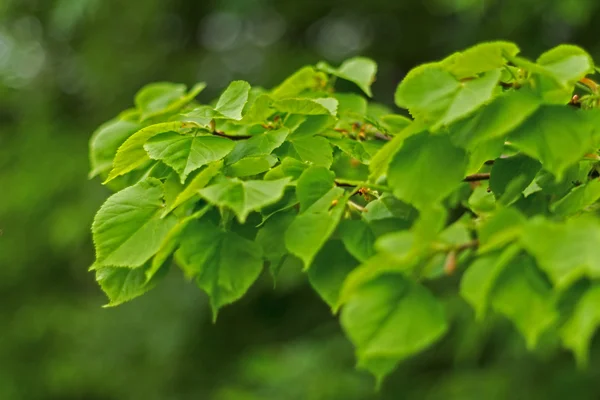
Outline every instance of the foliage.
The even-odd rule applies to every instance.
[[[374,62],[363,58],[352,59],[335,68],[323,63],[302,68],[270,92],[241,81],[232,82],[215,102],[204,106],[193,100],[202,83],[187,93],[181,85],[163,83],[146,86],[136,96],[136,106],[97,130],[90,143],[92,166],[116,192],[96,214],[92,228],[96,252],[95,273],[112,306],[131,299],[156,286],[173,258],[186,275],[209,295],[215,320],[220,308],[242,298],[266,264],[275,277],[283,264],[300,263],[313,287],[340,317],[341,324],[356,349],[358,367],[372,372],[379,382],[403,360],[426,349],[443,337],[452,321],[446,314],[443,297],[429,288],[437,281],[461,275],[460,293],[482,320],[491,310],[511,320],[533,350],[544,336],[573,350],[580,366],[587,362],[587,348],[600,320],[588,311],[597,295],[600,224],[596,214],[600,137],[599,87],[586,75],[595,73],[593,59],[577,46],[561,45],[541,55],[535,63],[517,56],[518,48],[512,43],[490,41],[438,61],[420,66],[408,73],[396,90],[395,103],[413,116],[410,120],[356,94],[335,92],[336,77],[353,82],[369,97],[376,70]],[[99,168],[96,160],[114,155],[112,168]]]

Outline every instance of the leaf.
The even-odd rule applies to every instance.
[[[537,63],[543,66],[545,70],[549,71],[556,79],[564,85],[569,84],[573,84],[585,76],[594,72],[594,64],[590,55],[582,49],[576,46],[570,45],[560,45],[544,53],[537,59]]]
[[[113,161],[113,167],[104,183],[105,184],[119,176],[124,175],[143,165],[150,160],[150,159],[144,148],[144,144],[150,139],[158,134],[172,131],[177,133],[182,132],[187,129],[196,127],[196,124],[192,122],[185,122],[175,121],[155,124],[144,128],[138,131],[128,138],[119,148]]]
[[[331,143],[347,154],[354,159],[358,160],[363,164],[368,165],[370,162],[372,156],[370,152],[367,151],[363,143],[368,143],[373,141],[365,142],[361,142],[347,138],[343,137],[341,138],[328,138]]]
[[[521,194],[532,182],[541,168],[541,163],[521,153],[511,157],[497,159],[492,167],[490,177],[490,187],[496,198],[500,200],[504,204],[509,204],[517,200]]]
[[[511,320],[526,339],[527,347],[531,350],[535,348],[541,335],[551,327],[559,317],[555,307],[553,295],[549,286],[540,275],[530,257],[521,256],[512,261],[501,275],[496,284],[491,297],[491,302],[494,309]]]
[[[592,180],[585,184],[574,188],[564,197],[551,205],[551,210],[556,214],[565,216],[574,214],[585,211],[585,208],[597,202],[600,197],[600,180]]]
[[[342,327],[356,348],[359,368],[368,370],[375,375],[378,383],[401,361],[429,347],[443,336],[448,328],[443,307],[424,287],[407,279],[401,275],[388,273],[377,277],[356,289],[342,307],[341,321]]]
[[[460,289],[460,294],[474,309],[478,320],[482,321],[489,306],[489,299],[495,284],[499,276],[513,259],[518,255],[521,250],[518,246],[512,245],[501,251],[494,251],[478,258],[468,267],[461,280]]]
[[[564,289],[577,280],[585,276],[592,278],[600,277],[600,233],[600,223],[592,218],[581,218],[569,220],[563,223],[557,223],[538,217],[528,222],[521,235],[521,241],[525,249],[536,258],[539,267],[545,271],[558,289]]]
[[[482,108],[470,118],[459,121],[450,128],[452,141],[457,145],[466,149],[473,149],[490,140],[503,138],[520,125],[533,113],[537,110],[540,105],[540,99],[530,91],[522,89],[517,91],[508,91],[498,96],[490,103]]]
[[[271,107],[273,100],[269,95],[265,94],[260,94],[251,104],[249,100],[243,112],[243,117],[240,121],[241,124],[258,124],[263,123],[276,111]]]
[[[436,130],[468,116],[493,98],[500,76],[500,70],[489,71],[481,77],[462,82],[458,80],[451,74],[438,65],[432,64],[427,64],[411,70],[399,85],[395,94],[395,102],[399,107],[408,109],[414,117],[432,125],[432,130]]]
[[[275,203],[282,198],[284,191],[290,180],[289,178],[269,181],[256,180],[242,181],[236,178],[233,178],[204,188],[199,191],[201,197],[205,198],[209,202],[220,207],[227,207],[234,211],[237,216],[240,223],[244,223],[249,213],[253,211],[258,211],[265,206]]]
[[[321,72],[319,72],[310,66],[305,66],[293,74],[271,92],[271,96],[276,99],[282,99],[297,96],[306,90],[313,89],[323,86],[327,79],[325,75]]]
[[[290,137],[292,139],[299,139],[313,136],[324,131],[335,124],[335,118],[330,115],[310,115],[306,116],[302,116],[302,121],[294,129]],[[292,119],[289,117],[288,121]]]
[[[303,262],[305,270],[309,268],[312,263],[313,259],[335,230],[340,220],[346,205],[347,198],[344,197],[344,190],[338,187],[335,187],[330,190],[322,197],[308,208],[305,212],[297,216],[285,233],[285,240],[286,246],[290,253],[300,258]]]
[[[499,41],[489,42],[479,44],[464,51],[455,53],[440,62],[441,66],[447,71],[454,75],[458,79],[476,76],[482,73],[488,72],[502,67],[506,64],[505,55],[514,56],[520,52],[519,48],[514,43]]]
[[[341,116],[343,114],[352,115],[365,116],[367,113],[368,104],[366,99],[363,96],[352,93],[334,93],[333,95],[338,102],[338,112]]]
[[[164,208],[162,182],[151,178],[142,181],[111,196],[102,206],[95,217],[92,226],[93,238],[96,250],[96,266],[127,267],[139,267],[148,261],[158,250],[163,240],[177,221],[174,217],[161,218],[161,214]]]
[[[508,136],[511,143],[528,155],[539,160],[545,169],[553,173],[560,182],[565,171],[569,166],[573,165],[586,154],[592,151],[597,140],[594,136],[594,130],[580,112],[570,107],[555,105],[544,105]]]
[[[221,160],[208,165],[195,176],[170,205],[163,213],[163,217],[182,204],[195,197],[199,196],[198,191],[206,186],[220,171],[223,164]]]
[[[597,304],[600,304],[600,286],[595,284],[585,292],[577,304],[573,313],[561,328],[560,333],[564,346],[571,350],[574,354],[580,368],[584,368],[588,366],[589,362],[589,348],[593,337],[600,323],[600,309]]]
[[[109,299],[109,303],[103,307],[111,307],[119,305],[142,295],[156,286],[159,280],[165,276],[165,273],[155,274],[150,282],[146,280],[146,271],[147,267],[132,269],[106,266],[96,269],[96,280]],[[163,268],[164,272],[168,269]]]
[[[238,120],[242,120],[242,111],[248,100],[250,89],[250,85],[244,81],[232,81],[229,85],[218,99],[215,110],[224,116],[231,119]]]
[[[170,166],[179,174],[181,182],[184,183],[188,175],[192,172],[205,165],[222,159],[233,150],[235,145],[234,141],[222,137],[206,135],[182,135],[175,132],[167,132],[155,136],[149,140],[144,144],[144,148],[152,159],[159,160]]]
[[[264,256],[270,264],[272,270],[278,266],[281,262],[283,257],[288,253],[285,244],[285,238],[284,233],[292,222],[297,214],[292,210],[287,210],[274,215],[265,222],[258,231],[255,241],[262,247]]]
[[[413,205],[418,208],[424,208],[440,201],[447,196],[461,183],[465,173],[466,165],[466,155],[464,151],[453,146],[449,138],[443,135],[431,135],[426,132],[407,139],[391,161],[388,171],[388,182],[396,197]]]
[[[296,195],[300,204],[300,213],[306,211],[309,207],[320,199],[335,186],[335,174],[325,167],[313,166],[305,170],[304,171],[298,180],[296,187]]]
[[[135,104],[137,108],[141,113],[141,119],[144,120],[156,115],[158,115],[172,104],[176,102],[185,95],[186,86],[182,84],[178,84],[167,82],[157,82],[145,86],[135,95]]]
[[[362,262],[365,262],[375,254],[374,245],[376,238],[368,223],[362,220],[342,220],[338,229],[339,230],[341,239],[346,249],[353,257]]]
[[[273,103],[273,107],[279,111],[291,114],[310,115],[329,115],[336,116],[338,103],[335,98],[317,98],[313,99],[303,98],[287,98],[285,99],[279,100]]]
[[[512,207],[508,208],[501,208],[493,214],[478,227],[478,238],[480,243],[478,251],[481,255],[489,251],[501,249],[507,244],[518,239],[526,222],[525,217],[516,209]]]
[[[235,163],[246,157],[253,156],[257,156],[270,155],[274,150],[282,145],[289,134],[289,130],[286,128],[280,128],[280,129],[269,131],[252,137],[246,140],[237,141],[234,148],[225,160],[226,164],[230,165]]]
[[[343,62],[339,68],[334,68],[324,62],[317,63],[317,68],[338,77],[355,83],[367,96],[372,97],[371,86],[375,79],[377,71],[377,65],[373,60],[362,57],[354,57]]]
[[[358,265],[357,261],[347,252],[342,243],[338,240],[331,240],[326,243],[316,256],[308,272],[308,278],[311,285],[317,292],[322,299],[333,309],[337,305],[340,291],[344,281],[349,273]]]
[[[220,308],[237,300],[243,296],[258,277],[263,268],[262,253],[259,245],[232,232],[227,232],[220,230],[205,218],[189,224],[182,236],[181,246],[177,253],[177,258],[181,263],[186,275],[196,278],[197,284],[209,295],[214,321]]]
[[[333,162],[333,157],[331,145],[330,145],[328,140],[322,137],[305,137],[302,138],[290,140],[291,150],[291,155],[300,160],[312,164],[329,168]]]
[[[247,157],[227,167],[224,174],[231,177],[242,177],[253,176],[268,171],[278,162],[277,158],[271,155],[263,155],[261,156],[255,156]]]
[[[136,122],[118,119],[113,119],[100,126],[91,137],[89,147],[91,172],[90,170],[89,177],[92,178],[98,175],[108,173],[112,167],[113,160],[118,148],[122,145],[125,140],[137,131],[142,128],[142,125]]]

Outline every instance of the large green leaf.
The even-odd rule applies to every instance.
[[[215,108],[215,110],[225,117],[236,120],[242,119],[242,111],[248,100],[250,89],[250,85],[244,81],[232,81],[219,98]]]
[[[356,57],[347,60],[342,63],[339,68],[335,68],[324,62],[317,63],[317,68],[340,78],[353,82],[366,94],[372,98],[371,85],[374,82],[377,71],[377,65],[373,60],[363,57]]]
[[[560,333],[564,345],[573,352],[580,367],[586,367],[589,362],[589,348],[594,335],[600,323],[600,307],[597,306],[600,304],[600,285],[595,284],[584,293],[577,304],[573,313],[561,328]]]
[[[340,223],[339,230],[339,234],[346,249],[353,257],[362,262],[365,262],[375,254],[374,245],[376,237],[369,224],[362,220],[344,220]]]
[[[395,102],[400,107],[408,109],[414,117],[432,125],[433,130],[450,124],[469,115],[488,102],[494,97],[500,76],[500,70],[489,71],[481,77],[465,81],[459,81],[449,72],[438,65],[432,64],[427,64],[412,70],[399,85],[395,94]]]
[[[91,171],[88,176],[91,178],[101,174],[107,173],[111,170],[114,157],[118,149],[127,138],[142,128],[142,125],[136,122],[118,119],[113,119],[100,126],[93,134],[89,146]]]
[[[194,128],[198,125],[193,122],[182,122],[176,121],[170,122],[158,123],[144,128],[131,135],[119,148],[113,161],[113,167],[104,183],[106,183],[135,169],[143,165],[150,160],[149,156],[144,148],[144,144],[153,137],[161,133],[170,132],[170,131],[180,133],[190,128]]]
[[[222,207],[227,207],[234,211],[237,216],[240,223],[244,223],[249,213],[253,211],[258,211],[265,206],[273,204],[282,198],[285,188],[291,180],[288,178],[268,181],[256,180],[243,181],[236,178],[225,180],[221,182],[204,188],[199,191],[200,195],[212,204]]]
[[[545,169],[553,173],[560,182],[566,169],[575,164],[587,153],[593,151],[594,147],[597,142],[596,132],[579,110],[569,107],[554,105],[547,105],[540,108],[522,124],[513,131],[509,137],[510,142],[530,156],[539,160]]]
[[[96,266],[137,267],[142,265],[156,253],[165,237],[176,222],[175,217],[160,218],[164,208],[162,183],[155,179],[146,179],[111,196],[102,206],[96,215],[92,227],[93,238],[96,250]]]
[[[109,303],[104,307],[109,307],[116,306],[140,296],[156,286],[160,279],[164,277],[165,273],[154,274],[152,279],[149,282],[146,277],[147,265],[146,267],[131,269],[132,268],[110,267],[101,267],[96,270],[96,280],[109,299]],[[168,269],[163,268],[164,272]]]
[[[600,197],[600,180],[593,180],[583,185],[581,185],[574,188],[564,197],[552,204],[551,209],[554,213],[565,216],[585,211],[585,208],[597,202]]]
[[[513,260],[497,280],[495,287],[491,296],[491,302],[494,309],[512,321],[525,338],[529,349],[535,348],[541,335],[553,325],[558,317],[555,305],[555,301],[550,287],[536,268],[534,262],[528,257],[522,256]]]
[[[594,278],[600,277],[600,231],[600,223],[596,220],[589,217],[570,220],[563,223],[551,222],[540,217],[532,220],[526,225],[521,235],[521,240],[525,249],[535,257],[539,266],[543,269],[558,288],[565,288],[583,276]]]
[[[256,238],[256,242],[262,247],[265,258],[270,264],[271,271],[275,271],[281,263],[283,258],[288,252],[285,243],[285,232],[293,221],[296,214],[293,210],[287,210],[275,214],[264,223],[258,231]]]
[[[234,149],[235,142],[229,139],[217,136],[193,134],[184,135],[173,132],[167,132],[155,136],[149,140],[144,144],[144,148],[152,159],[159,160],[173,168],[179,175],[182,183],[186,180],[187,176],[192,172],[205,165],[222,159]]]
[[[509,204],[514,201],[516,201],[521,194],[531,183],[541,168],[541,164],[536,160],[522,154],[518,154],[511,157],[497,159],[492,168],[490,178],[490,187],[496,198],[504,204]]]
[[[440,62],[440,64],[444,69],[453,74],[456,78],[460,79],[477,76],[477,75],[503,67],[506,63],[505,55],[514,56],[520,52],[519,48],[514,43],[499,41],[493,41],[479,44],[461,52],[455,53]]]
[[[186,85],[167,82],[157,82],[146,85],[135,95],[135,104],[137,108],[141,113],[142,119],[145,119],[158,113],[181,98],[185,93],[186,89]]]
[[[402,360],[427,348],[440,339],[448,329],[442,305],[435,299],[427,289],[399,274],[388,273],[377,277],[357,288],[344,304],[341,316],[341,323],[346,333],[355,346],[359,368],[367,369],[374,374],[379,382]]]
[[[308,89],[315,89],[324,85],[326,81],[326,76],[321,72],[310,66],[306,66],[297,71],[289,77],[272,91],[271,94],[273,98],[282,99],[297,96]]]
[[[163,215],[167,214],[179,206],[195,197],[199,197],[198,191],[208,185],[213,178],[219,173],[223,164],[221,160],[208,165],[197,174],[193,178],[187,185],[168,206],[164,211]]]
[[[303,261],[304,268],[308,269],[312,263],[313,259],[335,230],[345,209],[346,201],[344,194],[344,190],[338,187],[334,187],[327,192],[324,196],[314,203],[303,213],[297,216],[285,233],[285,241],[287,249]]]
[[[279,100],[273,104],[273,107],[279,111],[291,114],[310,115],[327,115],[329,114],[335,116],[337,112],[338,103],[336,99],[332,98],[316,98],[312,99],[304,98],[289,98],[285,99]]]
[[[594,73],[594,64],[590,55],[582,49],[576,46],[570,45],[560,45],[544,53],[537,59],[537,63],[543,66],[544,69],[548,71],[560,82],[564,84],[572,84],[589,74]]]
[[[218,310],[223,306],[231,303],[243,296],[258,277],[263,268],[262,252],[259,245],[232,232],[222,231],[205,218],[190,223],[185,230],[181,240],[181,246],[177,253],[177,259],[188,276],[195,277],[198,284],[209,296],[213,314],[213,320],[216,319]]]
[[[325,167],[313,166],[304,171],[298,180],[296,187],[296,193],[300,206],[300,212],[304,211],[321,198],[335,186],[335,174]]]
[[[246,140],[237,141],[234,148],[224,161],[228,164],[232,164],[237,162],[246,157],[255,156],[270,155],[274,150],[282,145],[290,132],[287,128],[280,128],[280,129],[269,131],[252,137]]]
[[[330,167],[333,161],[333,150],[328,140],[323,137],[301,137],[289,141],[289,155],[302,161],[319,166]]]
[[[466,155],[464,151],[454,146],[448,136],[423,133],[407,139],[400,150],[396,153],[389,166],[387,175],[389,184],[395,196],[402,200],[414,205],[418,208],[424,208],[440,201],[447,196],[461,183],[465,173],[466,165]]]

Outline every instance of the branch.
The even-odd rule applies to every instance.
[[[237,140],[241,140],[248,139],[252,137],[251,135],[242,135],[236,136],[232,135],[228,135],[221,131],[214,131],[213,134],[214,135],[230,139],[235,141]]]
[[[342,179],[335,179],[336,186],[343,187],[356,187],[360,188],[362,187],[380,191],[385,191],[389,192],[392,190],[388,187],[383,185],[373,184],[372,183],[359,181]]]
[[[474,182],[478,181],[489,180],[490,178],[490,173],[477,173],[468,176],[463,179],[463,181],[468,182]]]

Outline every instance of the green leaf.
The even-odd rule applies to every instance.
[[[541,335],[555,323],[558,317],[552,292],[549,286],[536,268],[534,262],[528,257],[522,256],[513,260],[501,275],[497,281],[491,297],[491,302],[494,309],[511,320],[526,339],[527,346],[530,350],[535,348]]]
[[[600,223],[592,218],[581,218],[569,220],[563,223],[557,223],[538,217],[528,222],[523,231],[521,237],[522,244],[527,251],[535,257],[539,267],[547,273],[557,288],[564,289],[577,280],[585,276],[592,278],[600,278],[600,246],[596,245],[600,242]]]
[[[143,120],[153,116],[159,114],[165,109],[185,95],[186,87],[185,85],[166,82],[157,82],[145,86],[135,95],[135,105],[140,112]]]
[[[335,174],[325,167],[313,166],[305,170],[304,171],[298,180],[296,187],[296,193],[300,206],[300,211],[301,213],[305,211],[313,204],[320,199],[335,186]]]
[[[241,124],[259,124],[263,123],[276,111],[271,107],[273,100],[269,95],[265,94],[261,94],[252,101],[249,100],[243,112],[243,117],[240,121]]]
[[[537,59],[537,63],[543,66],[545,70],[549,71],[558,81],[564,84],[573,84],[585,76],[594,72],[594,64],[590,55],[582,49],[576,46],[570,45],[560,45],[544,53]]]
[[[324,131],[335,124],[335,118],[330,115],[310,115],[306,116],[294,115],[302,118],[302,122],[298,125],[294,127],[294,130],[290,136],[290,138],[297,139],[314,136],[319,133]],[[289,122],[292,118],[288,118]]]
[[[119,176],[125,175],[126,173],[130,172],[143,165],[150,160],[149,156],[144,148],[144,144],[153,137],[161,133],[170,132],[170,131],[180,133],[187,129],[197,127],[196,123],[190,122],[183,122],[175,121],[155,124],[144,128],[131,135],[119,148],[113,161],[113,167],[104,183],[105,184]]]
[[[213,320],[216,320],[218,310],[223,306],[231,303],[242,297],[258,277],[263,268],[262,253],[259,245],[232,232],[222,231],[205,218],[189,223],[182,236],[181,246],[177,253],[177,258],[188,276],[195,277],[198,284],[209,296],[213,314]]]
[[[509,204],[517,200],[521,194],[532,182],[541,168],[541,163],[521,153],[511,157],[496,159],[492,168],[490,176],[490,187],[496,198],[500,200],[504,204]]]
[[[525,217],[516,209],[512,208],[501,208],[493,214],[478,227],[478,238],[480,243],[478,251],[481,254],[494,250],[501,249],[507,244],[514,241],[519,238],[526,221]]]
[[[432,125],[432,129],[436,130],[468,116],[493,98],[500,78],[500,70],[489,71],[481,77],[462,82],[458,80],[451,74],[438,65],[427,64],[412,70],[399,85],[395,94],[395,103],[400,107],[408,109],[414,117]]]
[[[377,65],[373,60],[362,57],[356,57],[347,60],[342,63],[339,68],[332,67],[324,62],[317,63],[317,68],[338,77],[355,83],[367,96],[372,97],[371,86],[375,79],[377,71]]]
[[[282,145],[289,134],[289,130],[286,128],[280,128],[280,129],[269,131],[252,137],[246,140],[237,141],[233,150],[225,159],[226,164],[230,165],[235,163],[246,157],[253,156],[257,156],[270,155],[274,150]]]
[[[240,223],[244,223],[249,213],[253,211],[257,211],[266,206],[274,203],[283,197],[284,190],[290,180],[289,178],[269,181],[256,180],[242,181],[236,178],[233,178],[204,188],[199,191],[200,195],[212,204],[222,207],[227,207],[234,211],[237,216]]]
[[[290,140],[290,153],[289,155],[302,161],[319,166],[329,168],[333,162],[333,152],[328,140],[323,137],[304,137],[301,138]]]
[[[193,134],[195,135],[184,135],[174,132],[167,132],[155,136],[149,140],[144,144],[144,148],[152,159],[159,160],[170,166],[179,174],[181,182],[184,183],[188,175],[192,172],[205,165],[222,159],[233,150],[235,145],[234,141],[226,138],[216,136]]]
[[[177,221],[172,217],[161,219],[161,215],[164,208],[162,182],[151,178],[142,181],[111,196],[102,206],[94,218],[92,228],[93,238],[96,250],[96,266],[127,267],[139,267],[148,261],[158,250],[163,240]]]
[[[132,269],[106,266],[96,269],[96,280],[109,299],[109,303],[103,307],[111,307],[119,305],[142,295],[156,286],[160,279],[164,277],[166,273],[154,274],[152,280],[147,281],[146,276],[147,267]],[[161,268],[166,272],[167,268]]]
[[[365,262],[375,254],[374,245],[376,237],[371,228],[364,220],[342,220],[338,229],[339,230],[341,239],[346,249],[353,257],[362,262]]]
[[[312,263],[313,259],[335,230],[340,220],[346,205],[347,198],[344,197],[344,190],[338,187],[335,187],[330,190],[322,197],[308,208],[305,212],[297,216],[285,233],[285,240],[286,246],[289,252],[301,259],[304,265],[304,269],[308,269]]]
[[[585,208],[597,202],[600,197],[600,180],[592,180],[584,185],[578,186],[573,189],[564,197],[551,205],[551,210],[556,214],[565,216],[574,214],[585,211]]]
[[[588,366],[589,362],[589,348],[593,337],[600,323],[600,309],[597,304],[600,304],[600,286],[595,284],[585,292],[579,301],[573,313],[561,328],[560,333],[564,346],[571,350],[575,356],[579,367],[584,368]]]
[[[342,310],[341,323],[344,330],[356,348],[359,368],[366,369],[375,375],[379,383],[401,361],[429,347],[443,336],[448,328],[443,307],[431,294],[428,290],[398,274],[386,274],[377,277],[356,289],[345,303]]]
[[[513,245],[502,251],[496,251],[488,253],[476,259],[467,269],[462,278],[460,286],[460,294],[474,309],[478,320],[482,321],[489,306],[489,297],[499,276],[513,259],[519,254],[520,250],[518,246]]]
[[[331,240],[326,243],[316,256],[308,272],[308,278],[311,285],[328,305],[333,309],[338,303],[340,290],[347,276],[358,264],[356,260],[347,252],[342,243],[338,240]]]
[[[271,96],[276,99],[282,99],[297,96],[306,90],[313,89],[323,86],[327,79],[323,73],[316,70],[312,67],[306,66],[297,71],[288,78],[271,92]]]
[[[593,127],[589,124],[587,119],[577,110],[572,107],[553,105],[547,105],[542,107],[511,133],[509,140],[514,145],[525,153],[539,160],[545,169],[553,173],[560,182],[567,167],[575,164],[587,153],[592,151],[597,141]]]
[[[455,147],[446,135],[431,135],[425,132],[407,139],[391,161],[388,172],[388,182],[395,196],[419,208],[424,208],[440,201],[447,196],[461,183],[465,173],[466,165],[466,155],[463,150]]]
[[[340,115],[359,116],[364,116],[367,114],[368,104],[367,100],[363,96],[352,93],[335,93],[333,94],[338,103],[338,112]]]
[[[497,97],[489,104],[485,106],[470,118],[458,122],[451,127],[451,137],[454,143],[460,147],[471,150],[493,139],[499,139],[503,138],[520,125],[533,113],[537,110],[540,105],[540,99],[530,91],[522,89],[517,91],[509,91],[502,94]]]
[[[91,137],[89,146],[91,170],[88,177],[92,178],[98,175],[108,173],[112,167],[113,160],[118,149],[127,138],[142,128],[142,125],[136,122],[118,119],[113,119],[100,126]]]
[[[366,165],[369,165],[372,155],[369,151],[367,151],[364,145],[362,145],[373,141],[365,142],[361,142],[347,138],[344,137],[340,138],[329,138],[330,143],[334,145],[354,159],[355,159]]]
[[[256,242],[262,247],[264,256],[269,263],[272,271],[282,262],[282,258],[288,253],[285,244],[285,237],[284,233],[293,221],[296,214],[293,210],[286,210],[274,215],[265,222],[258,231],[256,238]]]
[[[242,120],[242,111],[248,100],[250,89],[250,85],[244,81],[233,81],[224,91],[218,100],[215,110],[224,116],[231,119],[238,120]]]
[[[310,115],[330,115],[335,116],[337,112],[338,103],[336,99],[332,98],[317,98],[313,99],[303,98],[288,98],[276,101],[272,106],[279,111],[291,114]]]
[[[225,175],[231,177],[242,177],[253,176],[268,171],[278,162],[277,158],[271,155],[263,155],[261,156],[255,156],[247,157],[229,166],[225,169]]]
[[[221,160],[208,165],[197,174],[166,209],[163,214],[163,216],[169,213],[182,204],[195,197],[199,197],[198,191],[206,186],[220,171],[223,164]]]
[[[455,53],[440,62],[440,64],[444,69],[452,74],[459,79],[477,76],[477,75],[503,67],[506,64],[505,55],[514,56],[520,52],[519,48],[514,43],[499,41],[482,43],[472,47],[464,51]]]

